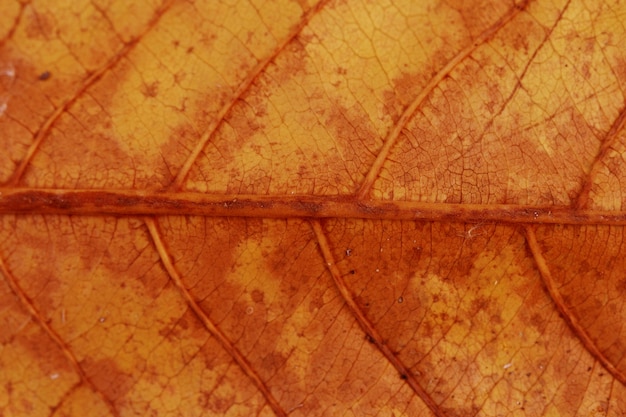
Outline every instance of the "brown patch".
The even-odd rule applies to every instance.
[[[229,154],[238,155],[242,145],[246,146],[246,142],[250,142],[250,138],[265,129],[265,124],[262,123],[263,117],[267,115],[267,100],[264,99],[265,96],[259,87],[251,86],[245,97],[239,100],[240,105],[233,106],[228,116],[227,122],[230,127],[235,130],[238,137],[237,146],[233,148],[232,143],[229,143],[233,149],[228,148]],[[227,157],[224,157],[225,162],[233,160]]]
[[[58,169],[55,173],[53,182],[48,186],[72,188],[78,187],[90,188],[108,186],[107,182],[121,186],[120,181],[126,177],[128,186],[144,187],[153,181],[147,181],[145,185],[137,181],[137,174],[132,156],[118,146],[126,142],[117,137],[116,129],[112,129],[111,117],[109,112],[112,107],[115,93],[133,69],[126,61],[122,60],[107,72],[70,105],[67,111],[71,116],[63,115],[57,120],[34,157],[34,162],[26,173],[25,180],[29,185],[40,184],[43,178],[49,178],[49,164],[43,161],[37,162],[38,158],[44,158],[55,161],[55,165]],[[72,80],[72,85],[60,86],[54,82],[45,84],[46,88],[56,88],[62,91],[77,89],[79,82],[84,84],[84,80]],[[54,101],[65,102],[71,98],[64,95],[58,98]],[[39,113],[49,116],[53,110],[46,110]]]
[[[2,119],[2,152],[0,152],[0,183],[5,183],[13,175],[18,163],[25,157],[28,147],[34,140],[34,132],[39,131],[46,117],[53,113],[55,109],[52,103],[63,102],[66,92],[74,89],[76,85],[71,85],[58,77],[51,78],[46,82],[34,82],[41,74],[41,63],[25,61],[20,54],[7,48],[0,48],[0,106],[5,106]]]
[[[501,315],[501,308],[499,311],[500,314],[492,314],[490,317],[490,321],[492,325],[502,326],[503,322]]]
[[[445,4],[460,13],[460,22],[454,21],[449,23],[453,25],[463,25],[470,33],[471,38],[475,38],[485,30],[491,26],[510,10],[511,5],[507,2],[501,2],[495,3],[489,0],[481,0],[468,2],[463,0],[446,0]]]
[[[539,333],[543,332],[546,326],[546,318],[538,313],[535,313],[527,320],[529,324],[536,328]]]
[[[262,88],[253,85],[246,93],[232,108],[224,120],[216,120],[214,113],[204,110],[215,107],[215,100],[219,101],[222,106],[233,99],[232,95],[222,94],[217,98],[213,96],[205,98],[201,98],[190,107],[195,110],[193,117],[202,133],[216,123],[220,126],[210,139],[211,147],[217,153],[210,161],[210,168],[205,168],[213,172],[224,172],[229,171],[230,183],[234,183],[236,188],[232,189],[220,190],[225,192],[242,193],[257,193],[259,188],[265,190],[271,179],[266,172],[260,173],[253,170],[244,174],[236,168],[229,168],[231,163],[241,157],[243,150],[254,142],[254,136],[263,131],[266,127],[261,116],[266,114],[267,101],[262,99],[267,96]],[[246,174],[245,185],[242,185],[242,178]],[[229,132],[224,136],[222,128]],[[198,174],[194,173],[192,177],[197,179]],[[201,166],[207,163],[202,161]]]
[[[303,291],[316,277],[315,270],[318,268],[306,268],[307,265],[314,264],[318,260],[316,251],[307,250],[303,252],[300,248],[305,247],[312,237],[311,230],[307,223],[302,221],[297,221],[290,223],[290,227],[282,228],[287,225],[281,221],[277,221],[280,225],[280,245],[272,248],[265,261],[268,270],[273,271],[279,276],[285,277],[280,281],[280,292],[284,298],[284,304],[282,308],[285,314],[292,313],[309,293]]]
[[[300,77],[306,74],[306,69],[308,64],[309,58],[306,48],[306,43],[312,39],[301,36],[292,40],[276,59],[274,64],[267,70],[272,75],[267,81],[271,83],[283,84],[287,81],[295,77]]]
[[[225,415],[228,411],[236,402],[235,393],[231,391],[221,390],[217,390],[212,392],[212,394],[209,400],[208,409],[214,411],[219,414]]]
[[[319,293],[310,301],[309,306],[309,312],[313,313],[320,310],[324,305],[323,296],[323,294]]]
[[[348,108],[336,100],[332,100],[326,115],[325,124],[331,130],[339,148],[325,159],[330,172],[335,174],[335,179],[330,181],[356,189],[367,173],[368,168],[373,162],[383,143],[383,138],[380,137],[368,115],[364,112],[362,107],[358,106]],[[346,173],[351,176],[346,178]]]
[[[619,81],[623,89],[625,85],[626,87],[626,58],[620,57],[619,57],[615,59],[616,63],[614,67],[614,71],[617,73]]]
[[[237,401],[234,394],[228,393],[221,389],[212,389],[214,390],[200,392],[197,400],[198,404],[204,412],[210,412],[211,415],[226,415],[228,412]]]
[[[28,7],[24,13],[25,31],[28,38],[33,39],[41,39],[46,40],[57,37],[57,32],[58,30],[51,14],[45,13],[37,13],[33,7]]]
[[[209,49],[214,48],[214,43],[218,36],[212,32],[208,33],[204,33],[201,29],[203,22],[201,18],[197,25],[198,29],[201,34],[198,41],[195,42],[196,45],[201,45],[203,49]]]
[[[104,397],[114,403],[128,394],[135,384],[134,377],[122,371],[114,359],[108,358],[95,361],[88,357],[82,361],[81,365],[89,379],[98,390],[103,393]],[[141,368],[135,371],[141,372]]]
[[[183,317],[172,317],[160,328],[159,335],[169,342],[176,344],[188,338],[197,338],[203,341],[207,336],[207,330],[199,320],[196,314],[190,309],[186,309],[182,316]]]
[[[483,297],[481,297],[474,299],[471,303],[471,305],[468,311],[469,317],[474,317],[478,314],[482,312],[486,312],[489,308],[490,305],[489,300]]]
[[[179,338],[180,334],[181,333],[176,331],[176,325],[178,321],[175,317],[173,317],[162,327],[161,327],[158,333],[159,335],[169,341],[175,340]]]
[[[512,45],[515,50],[520,52],[523,56],[528,56],[529,52],[530,45],[529,44],[529,40],[527,34],[530,32],[523,31],[519,31],[514,37],[511,42]],[[529,31],[533,29],[528,28]]]
[[[272,351],[266,356],[262,358],[261,363],[262,368],[265,369],[267,374],[271,374],[277,370],[284,368],[285,364],[287,360],[287,356],[275,351]]]
[[[616,287],[617,293],[622,294],[626,293],[626,278],[620,278],[617,282]]]
[[[141,89],[142,94],[146,97],[150,97],[153,98],[157,96],[158,95],[159,87],[159,81],[155,81],[149,84],[144,84]]]
[[[415,74],[403,72],[400,77],[393,79],[393,89],[390,91],[385,91],[383,95],[385,100],[382,111],[390,117],[395,125],[403,113],[412,103],[428,82],[434,70],[429,64],[429,68],[424,69],[422,72]]]
[[[130,276],[136,277],[121,294],[125,294],[131,297],[145,297],[152,299],[158,297],[169,284],[169,276],[158,260],[158,254],[151,250],[143,250],[121,244],[121,242],[141,242],[150,248],[151,238],[143,222],[138,219],[120,219],[115,221],[116,225],[110,224],[108,228],[115,227],[115,236],[111,238],[111,242],[103,238],[96,240],[91,238],[88,243],[83,243],[80,247],[85,249],[85,270],[89,270],[91,265],[100,262],[105,272],[114,280],[125,280]],[[106,237],[110,230],[101,234]],[[93,251],[92,253],[87,252],[90,247]],[[100,248],[99,252],[93,249]]]
[[[167,162],[167,164],[158,164],[156,171],[162,179],[165,187],[169,186],[174,180],[175,176],[179,173],[181,168],[189,156],[190,149],[193,149],[202,133],[196,131],[190,123],[185,122],[173,128],[169,138],[165,143],[160,146],[160,153]],[[184,112],[184,106],[179,111]]]
[[[237,269],[238,264],[234,254],[239,251],[239,247],[246,242],[254,243],[258,238],[257,232],[263,222],[259,220],[208,218],[193,218],[189,219],[176,217],[165,220],[160,224],[163,239],[176,262],[176,266],[186,271],[182,276],[183,284],[199,304],[210,319],[218,323],[233,311],[234,301],[246,291],[239,283],[229,280],[229,276]]]
[[[252,291],[251,297],[254,302],[258,303],[262,303],[264,299],[264,293],[261,291],[257,289],[256,289]]]
[[[66,356],[62,352],[59,346],[37,325],[33,323],[29,325],[13,338],[13,342],[21,354],[25,358],[31,358],[36,362],[34,366],[38,367],[43,375],[50,375],[54,373],[63,373],[76,375],[76,372]],[[40,359],[45,358],[45,360]]]

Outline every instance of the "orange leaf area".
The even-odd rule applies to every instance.
[[[0,416],[114,416],[626,416],[625,203],[626,103],[626,6],[623,2],[545,1],[383,1],[351,0],[72,2],[61,6],[47,1],[0,1]]]

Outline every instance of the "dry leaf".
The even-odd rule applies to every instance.
[[[625,2],[543,1],[273,1],[59,2],[2,0],[0,23],[0,275],[0,414],[4,416],[314,416],[455,416],[626,416],[625,244],[625,171],[626,6]]]

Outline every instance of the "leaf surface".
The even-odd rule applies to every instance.
[[[51,2],[2,0],[0,23],[0,261],[0,414],[10,416],[346,415],[417,416],[626,415],[626,371],[624,207],[626,42],[624,2],[546,1],[349,1],[73,2],[62,7]]]

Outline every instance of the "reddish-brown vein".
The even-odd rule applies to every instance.
[[[589,194],[593,185],[593,180],[597,172],[603,168],[603,162],[610,151],[619,139],[619,134],[623,129],[626,122],[626,106],[625,106],[607,133],[603,141],[600,149],[593,162],[586,180],[573,204],[574,208],[582,209],[587,206],[589,198]]]
[[[456,204],[377,200],[360,201],[351,196],[268,195],[223,195],[188,192],[154,192],[138,190],[71,190],[20,188],[0,188],[0,214],[21,214],[108,215],[192,215],[212,217],[297,218],[347,218],[424,221],[526,224],[587,224],[626,225],[626,211],[580,210],[566,206],[543,206],[504,204]]]
[[[75,92],[74,95],[69,98],[49,116],[37,132],[33,141],[27,151],[25,156],[21,161],[12,175],[7,184],[9,186],[16,186],[21,180],[27,167],[45,139],[51,128],[58,119],[64,113],[92,86],[108,71],[112,69],[122,58],[126,57],[129,53],[150,30],[155,26],[174,0],[168,0],[148,24],[143,32],[127,43],[111,58],[102,66],[88,76],[88,77]]]
[[[314,15],[315,15],[324,7],[328,0],[322,0],[306,12],[298,24],[293,28],[289,34],[276,48],[270,55],[256,65],[248,75],[246,79],[241,83],[233,95],[230,101],[223,106],[215,118],[201,137],[182,167],[175,179],[169,186],[169,190],[174,191],[180,189],[186,178],[192,166],[202,151],[204,149],[235,104],[239,100],[252,84],[276,58],[294,38],[298,36]]]
[[[407,107],[398,121],[388,135],[381,149],[359,189],[356,194],[358,199],[362,199],[366,198],[379,174],[391,150],[396,143],[402,131],[417,109],[425,99],[443,79],[451,73],[454,68],[458,65],[481,45],[491,38],[503,27],[526,7],[530,0],[526,0],[520,4],[514,6],[511,10],[478,36],[475,41],[463,49],[448,62],[429,82],[411,104]]]
[[[156,221],[151,217],[147,217],[143,219],[147,226],[162,263],[167,271],[170,277],[185,299],[189,306],[213,337],[217,339],[222,346],[235,361],[242,370],[252,381],[265,398],[268,403],[276,415],[280,417],[286,417],[287,413],[283,409],[260,377],[247,360],[228,338],[212,321],[202,309],[195,300],[184,285],[180,275],[174,266],[171,260],[167,249],[161,237]]]
[[[396,368],[400,375],[436,416],[444,417],[445,414],[428,393],[420,386],[410,370],[403,364],[384,341],[370,320],[366,317],[352,297],[352,295],[335,263],[329,244],[319,220],[311,220],[310,222],[315,234],[324,259],[334,282],[343,299],[353,315],[367,336],[392,365]]]
[[[48,320],[41,316],[31,300],[22,289],[15,278],[6,265],[1,256],[0,258],[0,269],[13,293],[18,299],[20,303],[28,312],[33,319],[53,341],[57,345],[78,375],[82,382],[91,390],[96,393],[114,416],[118,416],[119,414],[111,402],[91,381],[87,376],[72,352],[62,339],[51,327],[48,323]]]
[[[174,180],[168,188],[172,192],[180,189],[193,165],[202,151],[206,146],[235,104],[249,88],[251,84],[255,81],[294,38],[298,36],[314,15],[318,13],[329,0],[322,0],[306,12],[300,21],[270,55],[256,65],[237,89],[229,102],[224,105],[200,138],[198,142],[184,163]],[[189,305],[211,334],[218,339],[221,344],[264,396],[277,416],[286,416],[287,414],[273,396],[266,385],[247,360],[232,343],[208,317],[191,296],[183,284],[181,278],[171,262],[167,251],[160,237],[155,218],[148,217],[144,219],[149,229],[162,261],[172,279],[183,295]]]
[[[535,59],[543,46],[550,37],[561,20],[564,14],[571,4],[571,0],[569,0],[560,12],[557,18],[549,29],[544,35],[544,38],[539,47],[537,47],[529,58],[520,74],[514,87],[509,94],[507,98],[503,100],[502,104],[498,110],[493,115],[490,119],[484,126],[480,135],[480,138],[484,138],[484,134],[492,127],[495,121],[502,113],[508,104],[522,87],[522,82]]]
[[[626,376],[621,370],[617,369],[599,349],[579,321],[575,314],[571,311],[562,297],[552,276],[546,261],[537,242],[533,226],[527,225],[525,228],[526,241],[531,252],[543,281],[556,307],[567,324],[589,352],[619,381],[626,386]]]

